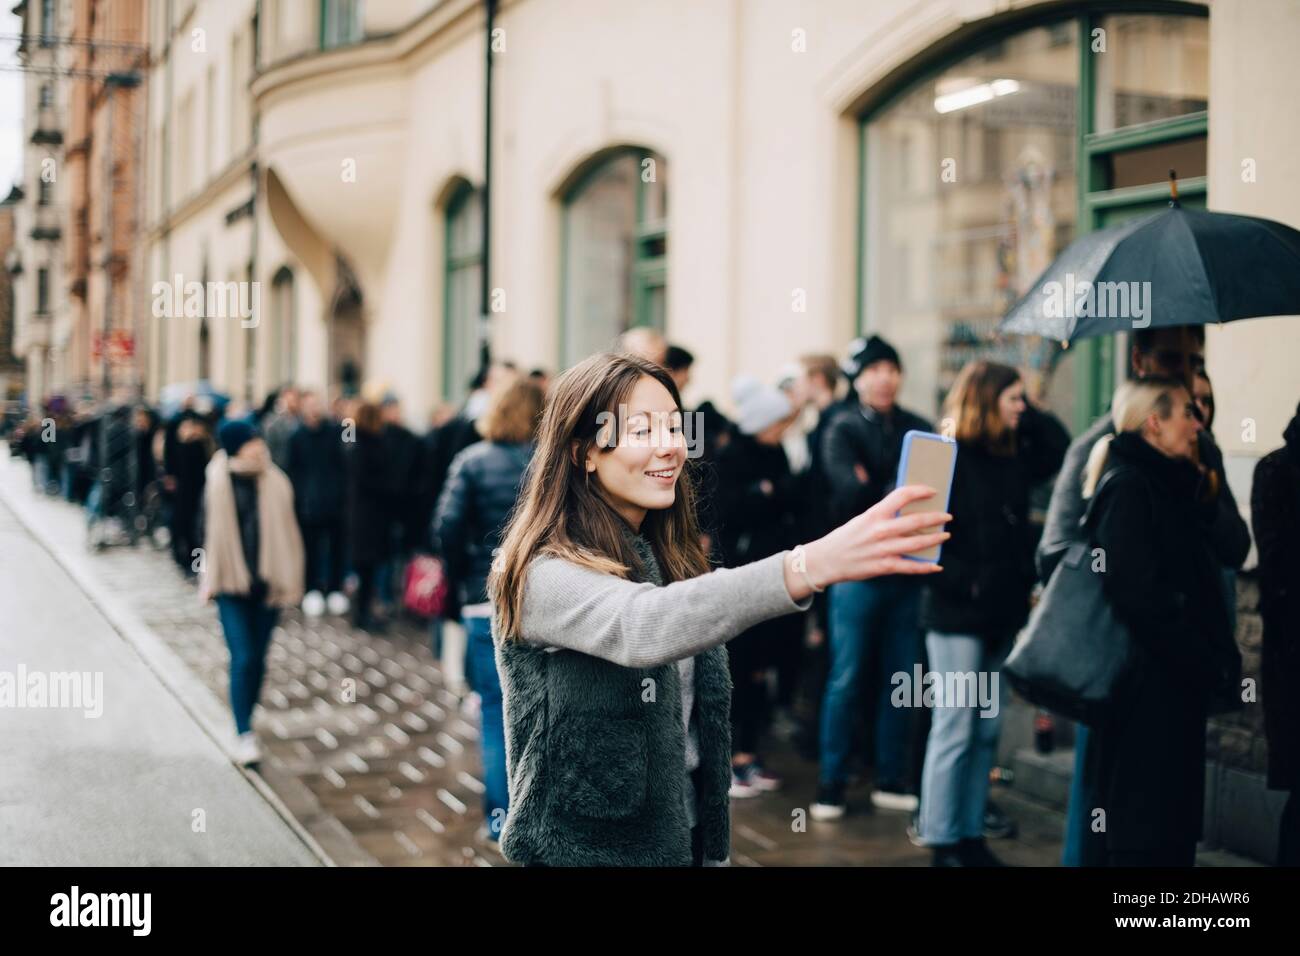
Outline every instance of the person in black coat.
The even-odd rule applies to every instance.
[[[466,677],[471,688],[480,695],[482,757],[485,779],[483,801],[487,839],[498,840],[509,807],[502,687],[496,667],[487,581],[502,532],[515,505],[531,457],[544,399],[540,386],[530,379],[518,379],[497,394],[479,421],[484,438],[454,456],[438,502],[431,535],[436,549],[443,558],[455,588],[466,635]]]
[[[983,841],[990,769],[996,757],[1003,701],[994,682],[1014,636],[1029,616],[1029,597],[1036,578],[1033,556],[1035,541],[1029,521],[1030,491],[1057,471],[1070,440],[1067,430],[1053,417],[1026,404],[1022,379],[1015,368],[977,360],[963,368],[949,394],[945,410],[959,446],[949,507],[951,539],[943,546],[939,562],[944,570],[929,580],[920,606],[932,673],[944,676],[972,673],[984,681],[982,693],[963,702],[944,700],[935,708],[925,754],[919,822],[920,837],[933,849],[935,866],[975,866],[999,864]]]
[[[1217,506],[1204,471],[1196,465],[1199,424],[1189,389],[1178,379],[1147,379],[1126,383],[1116,394],[1112,415],[1118,433],[1097,442],[1085,472],[1084,497],[1096,496],[1087,523],[1095,561],[1104,561],[1104,589],[1117,617],[1128,626],[1136,656],[1107,722],[1090,731],[1084,758],[1089,779],[1095,780],[1099,811],[1103,811],[1107,864],[1113,866],[1192,866],[1201,832],[1204,804],[1205,730],[1211,695],[1225,683],[1224,648],[1234,648],[1210,534]]]
[[[1285,445],[1262,458],[1254,471],[1251,514],[1259,558],[1260,609],[1263,622],[1261,692],[1268,749],[1268,787],[1290,792],[1283,813],[1276,864],[1283,866],[1300,866],[1300,699],[1295,688],[1300,687],[1300,406],[1284,432]]]
[[[393,537],[394,557],[404,559],[413,551],[424,549],[429,528],[419,524],[421,484],[425,450],[418,436],[404,425],[400,400],[389,394],[380,405],[384,420],[383,434],[388,464],[390,485],[389,503],[390,513],[390,530]]]
[[[301,424],[289,437],[285,452],[287,474],[293,484],[296,515],[304,543],[306,576],[303,608],[311,616],[318,616],[327,606],[331,614],[345,614],[349,604],[342,592],[345,558],[343,543],[343,520],[347,481],[347,467],[341,426],[325,417],[321,397],[314,392],[303,391],[299,399]]]
[[[352,605],[353,623],[359,629],[382,631],[385,624],[374,617],[373,608],[379,568],[391,556],[390,513],[387,499],[391,486],[383,436],[382,413],[378,405],[366,402],[361,404],[356,413],[354,441],[348,451],[347,530],[351,565],[358,578],[358,586]]]
[[[172,505],[169,526],[174,559],[187,577],[196,577],[197,570],[194,552],[200,541],[196,526],[206,480],[205,470],[214,449],[210,428],[206,419],[192,411],[184,411],[177,427],[168,469],[173,481]]]
[[[724,566],[738,567],[798,545],[796,519],[800,505],[798,481],[792,475],[781,438],[797,414],[786,395],[778,389],[743,376],[733,386],[738,418],[730,438],[717,452],[716,466],[717,484],[714,502],[718,550]],[[744,797],[779,788],[782,780],[763,766],[759,754],[759,740],[767,718],[768,703],[765,672],[791,643],[801,640],[802,615],[790,615],[766,621],[735,638],[728,647],[733,686],[732,709],[733,797]]]

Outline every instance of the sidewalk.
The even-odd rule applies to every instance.
[[[51,672],[80,672],[92,674],[78,708],[3,707],[0,719],[0,865],[210,865],[231,866],[272,865],[313,866],[323,862],[298,831],[230,761],[138,651],[15,514],[14,480],[20,469],[0,459],[0,608],[4,608],[4,636],[0,644],[0,672],[43,682]]]

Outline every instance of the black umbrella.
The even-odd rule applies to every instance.
[[[1062,252],[1004,317],[999,332],[1042,336],[1060,341],[1150,327],[1219,323],[1253,317],[1300,314],[1300,231],[1265,218],[1183,209],[1174,198],[1167,210],[1080,237]]]

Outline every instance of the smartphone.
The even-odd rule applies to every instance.
[[[937,495],[928,499],[910,503],[900,510],[899,515],[923,512],[947,513],[949,503],[958,447],[955,440],[936,434],[912,430],[906,433],[903,440],[896,487],[908,485],[924,485],[935,489]],[[928,549],[906,553],[902,556],[915,560],[937,563],[941,552],[941,544]]]

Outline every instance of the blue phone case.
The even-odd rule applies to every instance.
[[[917,439],[941,441],[956,446],[955,440],[941,435],[910,429],[903,437],[901,456],[895,483],[895,488],[904,486],[913,441]],[[941,508],[944,513],[948,511],[958,449],[954,448],[951,466]],[[907,554],[901,556],[910,560],[932,563],[938,563],[942,552],[942,544],[938,553],[934,559]]]

